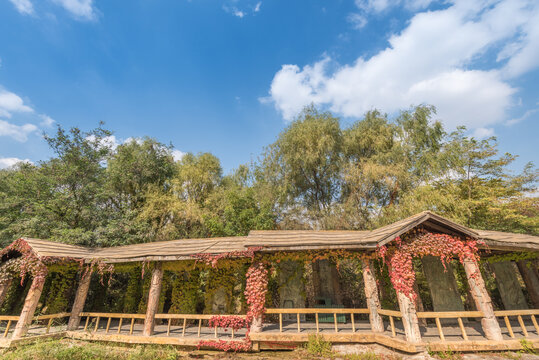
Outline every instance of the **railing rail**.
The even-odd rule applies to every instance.
[[[46,328],[46,334],[50,333],[50,329],[54,320],[57,319],[68,317],[72,314],[71,313],[67,313],[63,312],[65,313],[60,313],[43,315],[35,316],[32,321],[37,321],[48,320]],[[6,327],[3,334],[3,337],[6,338],[13,323],[19,321],[19,316],[7,315],[0,315],[0,322],[7,321]]]
[[[352,326],[352,332],[356,333],[356,329],[354,315],[357,314],[369,314],[369,310],[363,308],[359,309],[333,308],[271,308],[266,310],[267,314],[279,314],[279,332],[283,333],[283,314],[296,315],[297,333],[301,332],[301,314],[315,314],[316,333],[320,333],[319,318],[319,314],[333,314],[335,332],[339,332],[338,323],[338,319],[337,315],[350,315],[350,318]]]
[[[106,324],[105,333],[109,333],[112,319],[119,319],[117,334],[121,333],[123,321],[125,319],[131,319],[129,330],[129,335],[132,335],[134,331],[135,320],[145,320],[145,314],[106,313],[88,312],[81,312],[80,317],[86,317],[84,331],[87,331],[89,323],[91,318],[96,318],[93,332],[97,331],[99,327],[99,323],[101,319],[108,319]],[[187,327],[187,320],[198,320],[198,328],[197,337],[201,337],[202,321],[208,321],[213,317],[217,315],[205,314],[156,314],[154,319],[168,320],[167,327],[167,336],[170,336],[172,320],[183,320],[182,331],[182,337],[184,337]],[[218,315],[219,316],[231,316],[245,318],[247,317],[244,315],[228,315]],[[214,335],[216,339],[218,336],[218,328],[214,327]],[[235,338],[235,332],[233,328],[231,332],[231,337]]]
[[[465,341],[469,341],[468,335],[465,328],[462,318],[471,318],[484,317],[484,314],[480,311],[448,311],[446,312],[417,312],[417,317],[426,319],[431,318],[435,319],[435,321],[440,339],[441,341],[445,341],[445,337],[440,319],[457,319],[462,336]]]
[[[539,326],[535,316],[539,316],[539,309],[527,309],[523,310],[511,310],[495,311],[494,313],[496,317],[503,317],[506,326],[510,337],[515,339],[515,335],[511,325],[509,317],[516,317],[523,334],[525,338],[529,337],[529,333],[525,325],[524,321],[523,316],[529,316],[536,331],[537,335],[539,335]]]

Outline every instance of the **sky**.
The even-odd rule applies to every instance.
[[[265,146],[273,142],[304,106],[312,103],[339,116],[345,127],[375,107],[393,117],[400,111],[420,103],[437,106],[437,117],[449,131],[462,124],[478,139],[497,135],[501,151],[519,155],[515,172],[531,161],[538,163],[537,139],[539,134],[539,1],[535,0],[299,0],[295,1],[275,0],[0,0],[0,169],[21,160],[36,162],[53,157],[43,138],[43,133],[54,134],[57,125],[92,130],[102,121],[115,135],[109,140],[117,145],[131,138],[149,136],[174,147],[176,159],[186,152],[210,152],[219,157],[226,172],[257,159]]]

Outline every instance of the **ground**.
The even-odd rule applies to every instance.
[[[33,360],[106,360],[110,359],[125,360],[169,360],[184,359],[221,360],[274,360],[278,359],[295,360],[305,359],[334,360],[375,360],[442,359],[455,360],[459,359],[466,360],[490,359],[501,360],[513,359],[517,360],[539,360],[539,355],[532,354],[532,348],[529,352],[509,353],[499,353],[495,354],[489,353],[465,354],[441,353],[431,354],[425,353],[412,356],[394,353],[382,347],[364,347],[352,349],[361,353],[353,354],[342,354],[333,350],[343,350],[336,347],[331,350],[316,346],[306,349],[300,349],[292,351],[265,351],[257,353],[225,353],[213,351],[191,351],[164,346],[120,345],[113,345],[104,343],[77,341],[66,339],[59,340],[44,341],[12,349],[0,350],[0,358],[4,360],[26,359]],[[317,355],[312,352],[322,350],[323,355]]]

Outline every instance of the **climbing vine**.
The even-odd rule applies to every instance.
[[[478,241],[470,239],[462,239],[446,234],[441,234],[428,232],[422,229],[418,229],[407,234],[403,238],[396,237],[391,247],[385,246],[377,248],[377,254],[387,263],[389,271],[389,275],[394,288],[415,302],[417,295],[413,290],[415,279],[415,274],[412,261],[413,257],[421,257],[429,255],[439,257],[444,267],[450,261],[456,256],[462,264],[466,260],[479,261],[477,245]]]

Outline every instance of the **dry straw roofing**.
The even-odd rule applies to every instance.
[[[96,258],[111,262],[155,261],[185,260],[196,254],[202,253],[213,254],[245,250],[249,247],[263,247],[263,251],[273,251],[286,250],[291,251],[325,249],[360,249],[371,250],[390,241],[408,231],[420,225],[430,230],[481,239],[492,249],[509,250],[526,250],[539,251],[539,237],[528,235],[470,229],[430,212],[423,212],[383,227],[370,231],[339,231],[291,230],[251,231],[248,236],[198,239],[187,239],[130,245],[106,248],[89,248],[30,238],[24,238],[38,256],[78,258],[89,261]]]

